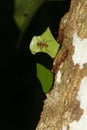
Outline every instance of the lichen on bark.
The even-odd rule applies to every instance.
[[[78,34],[78,37],[82,39],[87,38],[87,1],[85,0],[72,0],[71,3],[69,11],[67,12],[61,20],[59,30],[63,30],[62,33],[62,41],[60,51],[57,55],[54,61],[54,63],[56,59],[56,66],[57,64],[55,78],[54,84],[52,90],[48,93],[46,94],[47,98],[46,99],[44,102],[43,110],[41,114],[40,120],[37,126],[36,130],[63,130],[64,126],[66,129],[64,130],[69,130],[69,126],[70,122],[73,122],[74,120],[79,121],[83,112],[83,111],[80,107],[80,103],[76,98],[78,93],[81,81],[81,79],[85,76],[87,76],[87,63],[83,64],[83,68],[81,70],[78,63],[76,66],[73,62],[72,57],[74,53],[74,47],[72,43],[73,41],[73,34]],[[67,56],[66,56],[64,60],[59,59],[64,56],[64,55],[67,50],[68,50]],[[59,81],[61,82],[58,82],[58,73],[60,73],[60,77]]]

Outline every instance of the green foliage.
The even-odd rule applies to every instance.
[[[35,54],[39,52],[43,52],[48,54],[49,55],[53,58],[54,58],[59,48],[59,45],[52,35],[50,30],[48,27],[45,32],[40,36],[34,36],[31,41],[30,46],[29,46],[32,53],[33,54]]]
[[[49,28],[49,26],[43,34],[39,36],[35,36],[33,37],[29,46],[32,53],[33,54],[35,54],[39,52],[43,52],[46,53],[52,57],[50,58],[54,58],[55,57],[57,52],[59,48],[59,45],[52,35],[50,30]],[[47,69],[43,66],[39,64],[37,64],[37,76],[41,83],[43,90],[45,93],[49,91],[51,89],[53,80],[53,75],[50,70]]]
[[[29,24],[35,13],[40,6],[45,0],[15,0],[15,10],[14,19],[16,23],[21,31],[24,31]]]
[[[52,72],[40,64],[38,62],[37,64],[37,76],[42,86],[44,92],[46,93],[51,89],[53,81],[53,73],[50,73]]]

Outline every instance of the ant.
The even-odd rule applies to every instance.
[[[37,46],[44,47],[48,47],[48,44],[46,43],[39,42],[38,41]]]
[[[54,58],[53,66],[51,70],[54,74],[55,73],[57,72],[57,68],[58,70],[62,62],[63,63],[64,62],[68,54],[69,50],[67,49],[66,49],[62,51],[60,50],[56,56],[55,60]]]
[[[38,46],[42,49],[44,47],[46,47],[47,49],[48,45],[45,41],[44,39],[43,42],[38,42],[37,45]]]

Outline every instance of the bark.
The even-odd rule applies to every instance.
[[[78,36],[78,37],[82,39],[87,38],[87,0],[72,0],[71,3],[69,11],[67,12],[61,20],[59,29],[58,40],[59,41],[61,42],[61,46],[60,50],[57,55],[54,61],[53,66],[53,70],[55,73],[55,79],[54,84],[52,90],[48,93],[46,95],[47,97],[45,101],[44,102],[43,111],[41,114],[40,120],[37,126],[36,130],[63,130],[63,129],[63,126],[66,126],[66,129],[64,129],[65,130],[69,130],[69,126],[70,122],[73,122],[74,120],[79,121],[83,112],[83,111],[80,107],[80,100],[79,102],[76,98],[80,87],[81,79],[85,76],[87,76],[87,63],[84,64],[82,70],[79,65],[80,64],[74,64],[72,58],[72,57],[74,53],[73,38],[73,36],[76,32]]]

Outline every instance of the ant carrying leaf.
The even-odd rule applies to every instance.
[[[31,41],[30,44],[29,48],[30,48],[32,54],[35,54],[39,52],[47,53],[51,58],[54,58],[55,57],[57,52],[59,48],[59,44],[57,42],[54,38],[49,28],[49,26],[44,33],[42,35],[38,36],[34,36]]]

